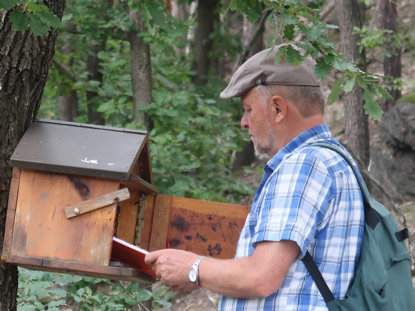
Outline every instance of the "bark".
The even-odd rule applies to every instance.
[[[215,11],[220,2],[219,0],[210,0],[212,1],[198,0],[197,17],[198,23],[195,34],[195,59],[194,68],[196,73],[193,80],[194,84],[198,86],[206,85],[207,81],[207,77],[211,63],[210,55],[213,44],[213,38],[210,37],[214,30],[214,24],[219,22],[219,14]]]
[[[178,20],[184,21],[188,20],[188,18],[190,14],[190,5],[187,3],[182,3],[182,2],[178,0],[174,0],[172,3],[172,10],[171,12],[172,16]],[[178,38],[178,44],[174,45],[174,49],[176,53],[177,57],[185,56],[188,52],[189,49],[188,42],[190,42],[190,38],[187,38],[191,35],[188,32],[188,35],[181,38]],[[190,32],[190,30],[187,31]]]
[[[100,60],[98,57],[98,53],[105,50],[106,43],[106,39],[101,39],[102,41],[92,45],[90,49],[90,52],[87,57],[87,64],[86,64],[88,75],[88,81],[96,81],[102,84],[103,80],[103,76],[101,72],[101,65]],[[93,124],[104,125],[105,121],[103,114],[97,111],[98,102],[99,96],[98,92],[94,90],[90,90],[86,92],[87,104],[87,119],[89,124]]]
[[[46,81],[49,68],[53,59],[58,32],[54,29],[42,37],[36,37],[30,31],[18,32],[14,30],[8,18],[10,11],[0,11],[0,135],[1,139],[0,158],[0,250],[3,246],[6,214],[10,186],[11,170],[9,159],[19,140],[37,113]],[[17,285],[17,267],[0,262],[0,311],[11,311],[16,310]],[[64,0],[44,1],[58,17],[62,16],[65,4]]]
[[[133,97],[133,113],[135,121],[141,121],[146,126],[147,130],[151,130],[154,126],[151,117],[147,114],[137,114],[137,108],[141,106],[148,106],[152,101],[152,79],[151,66],[150,49],[149,44],[145,43],[143,38],[138,34],[145,31],[145,26],[139,11],[133,13],[130,9],[130,19],[135,28],[129,32],[129,39],[131,54],[131,73]]]
[[[189,13],[189,5],[188,3],[184,3],[178,0],[174,0],[172,3],[172,14],[176,19],[181,20],[187,20]]]
[[[401,96],[401,91],[393,87],[393,79],[401,77],[402,73],[401,50],[394,46],[393,42],[398,29],[398,18],[397,5],[396,1],[388,0],[380,0],[381,8],[381,25],[382,29],[391,30],[392,34],[388,36],[388,40],[385,45],[384,49],[391,52],[391,57],[385,56],[383,61],[384,75],[384,84],[390,87],[389,91],[392,96],[392,99],[384,99],[382,103],[382,107],[384,111],[387,111],[394,106],[396,102]]]
[[[74,121],[78,114],[78,98],[77,93],[75,90],[71,90],[69,95],[59,96],[58,101],[58,116],[59,120],[68,121]]]
[[[344,143],[354,155],[360,164],[365,168],[368,166],[370,157],[369,140],[368,118],[364,111],[362,97],[363,93],[361,88],[356,85],[352,91],[344,95],[345,128]],[[347,61],[353,62],[359,65],[362,70],[366,70],[365,59],[365,54],[358,51],[358,36],[352,32],[354,27],[361,27],[362,23],[361,10],[357,0],[339,0],[335,2],[339,23],[342,47],[342,52]]]
[[[244,47],[242,53],[238,57],[233,69],[234,73],[238,68],[238,67],[250,57],[260,51],[264,48],[263,36],[265,29],[265,21],[268,16],[272,11],[265,11],[257,23],[253,24],[249,22],[245,15],[243,21],[243,41]]]

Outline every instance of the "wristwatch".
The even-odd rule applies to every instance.
[[[191,267],[189,273],[189,278],[190,282],[194,283],[195,285],[199,286],[199,265],[201,261],[206,257],[204,256],[200,256],[194,263]]]

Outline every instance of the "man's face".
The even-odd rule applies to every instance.
[[[250,137],[254,144],[255,149],[260,153],[265,153],[271,156],[275,155],[275,141],[276,135],[274,130],[270,112],[270,105],[267,103],[262,103],[259,96],[257,95],[256,91],[251,89],[248,93],[244,94],[241,99],[244,111],[241,121],[241,127],[249,130]]]

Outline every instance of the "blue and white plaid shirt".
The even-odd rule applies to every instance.
[[[261,310],[296,311],[326,311],[327,307],[315,284],[301,260],[308,249],[315,261],[335,298],[344,298],[347,289],[353,278],[359,257],[364,225],[364,213],[362,196],[356,179],[353,172],[345,160],[335,152],[325,148],[308,145],[315,142],[324,142],[341,145],[332,138],[327,125],[319,125],[304,132],[291,141],[267,163],[263,179],[257,191],[252,207],[240,236],[237,247],[236,258],[251,256],[257,242],[268,241],[291,240],[296,242],[301,250],[301,255],[293,262],[280,289],[268,297],[255,299],[237,299],[222,297],[217,310],[228,311],[232,310],[245,311]]]

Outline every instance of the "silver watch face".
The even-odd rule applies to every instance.
[[[195,283],[197,279],[197,274],[196,270],[192,268],[189,272],[189,280],[193,283]]]

